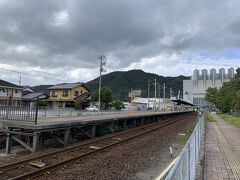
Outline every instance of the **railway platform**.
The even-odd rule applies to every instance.
[[[206,129],[205,151],[204,166],[204,173],[203,171],[204,180],[211,180],[236,179],[240,179],[240,130],[232,125],[228,123],[221,118],[215,114],[212,114],[213,118],[214,118],[215,122],[208,122]]]
[[[12,148],[12,142],[13,140],[17,142],[27,149],[33,152],[37,151],[38,148],[42,146],[43,147],[45,142],[47,138],[51,137],[61,144],[65,146],[71,142],[77,136],[79,131],[84,128],[88,132],[88,136],[92,138],[96,136],[96,132],[98,128],[103,125],[108,125],[112,126],[112,130],[115,125],[122,128],[122,129],[126,129],[131,127],[135,127],[163,120],[187,113],[191,112],[193,111],[175,111],[171,112],[142,112],[138,113],[110,114],[98,115],[84,116],[72,117],[54,118],[42,118],[38,119],[37,123],[33,121],[19,121],[14,118],[14,120],[0,120],[0,122],[4,124],[5,128],[5,132],[7,137],[6,142],[6,153],[10,153]]]

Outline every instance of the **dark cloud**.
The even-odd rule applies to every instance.
[[[229,48],[235,48],[239,49],[240,35],[240,22],[239,24],[240,12],[238,9],[240,2],[236,0],[231,1],[219,0],[204,0],[200,1],[186,0],[175,0],[171,1],[159,0],[106,0],[102,1],[90,0],[61,0],[43,0],[39,1],[17,0],[19,1],[10,0],[6,1],[0,0],[0,62],[12,64],[26,64],[30,66],[38,66],[42,68],[56,68],[65,67],[72,68],[76,67],[85,68],[95,68],[98,66],[97,61],[98,54],[102,51],[119,63],[119,68],[126,68],[133,62],[137,62],[144,58],[149,58],[168,53],[173,54],[188,53],[206,51],[220,51]]]

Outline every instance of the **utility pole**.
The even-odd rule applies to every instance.
[[[155,79],[155,101],[154,105],[155,107],[155,112],[156,110],[156,88],[157,84],[156,81],[156,77]]]
[[[160,107],[160,98],[161,100],[160,93],[160,83],[158,83],[158,87],[159,95],[159,112],[161,110]]]
[[[169,100],[170,108],[170,112],[172,109],[172,102],[170,100],[172,96],[172,88],[170,88],[170,93]]]
[[[99,71],[100,69],[99,84],[99,98],[98,102],[99,106],[98,111],[99,113],[101,109],[101,78],[102,72],[106,72],[105,71],[103,68],[103,66],[106,66],[106,59],[105,55],[102,54],[102,51],[101,54],[98,58],[100,59],[100,66]]]
[[[171,98],[172,94],[172,88],[170,88],[170,93],[169,100]]]
[[[165,87],[166,89],[165,84],[164,82],[163,87],[163,91],[164,89],[163,94],[164,107],[164,113],[165,111]]]
[[[148,110],[149,108],[149,99],[150,93],[150,89],[149,78],[148,81]]]

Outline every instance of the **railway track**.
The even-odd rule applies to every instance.
[[[60,150],[36,157],[13,163],[4,166],[0,166],[0,179],[22,179],[33,178],[57,168],[71,163],[76,162],[81,159],[97,152],[104,150],[140,136],[157,130],[186,118],[186,116],[183,116],[170,120],[154,123],[147,125],[139,127],[122,132],[116,133],[98,138],[79,144],[79,145]],[[29,164],[36,161],[45,164],[43,168],[38,168]]]

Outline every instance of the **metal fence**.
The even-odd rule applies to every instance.
[[[196,168],[199,158],[200,150],[202,136],[204,128],[204,115],[202,115],[199,119],[199,121],[192,134],[183,149],[176,162],[171,169],[165,179],[168,180],[195,180]]]
[[[0,105],[0,120],[10,120],[23,121],[27,121],[34,122],[36,119],[36,109],[35,107],[27,106],[14,106]]]

